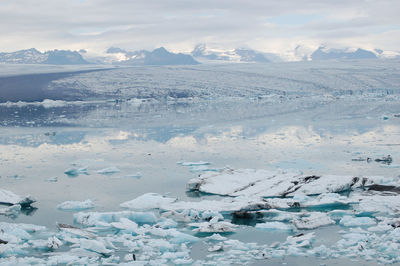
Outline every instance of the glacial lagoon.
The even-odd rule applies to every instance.
[[[321,63],[231,64],[167,67],[137,67],[94,70],[60,69],[55,76],[46,66],[12,68],[0,79],[1,87],[21,91],[21,100],[2,98],[0,105],[0,188],[22,196],[31,195],[37,201],[28,206],[3,205],[0,239],[8,243],[0,245],[0,263],[99,264],[128,263],[136,265],[182,264],[215,265],[229,264],[274,265],[288,264],[367,265],[399,263],[400,249],[399,209],[400,129],[400,65],[398,61],[350,61]],[[14,82],[19,76],[26,80],[20,89]]]

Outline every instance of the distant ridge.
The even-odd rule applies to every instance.
[[[74,65],[89,64],[79,53],[75,51],[65,50],[57,50],[47,51],[43,53],[39,51],[34,48],[30,48],[32,49],[20,50],[15,52],[5,53],[0,53],[0,63],[13,64],[43,64],[66,65]]]
[[[315,51],[311,54],[311,59],[314,60],[322,60],[343,59],[377,59],[377,56],[372,52],[359,48],[356,51],[352,52],[341,50],[336,49],[328,50],[325,47],[321,46]]]
[[[255,62],[266,63],[271,61],[265,57],[264,54],[250,49],[237,49],[225,51],[219,50],[208,49],[205,44],[197,44],[191,54],[196,58],[202,59],[213,60],[225,61],[240,62]]]
[[[172,53],[168,51],[163,47],[158,48],[150,52],[145,50],[130,52],[116,47],[112,47],[107,50],[107,54],[122,54],[125,58],[114,63],[126,65],[193,65],[200,64],[190,55],[179,53]]]

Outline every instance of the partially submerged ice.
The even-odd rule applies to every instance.
[[[96,171],[96,173],[104,175],[110,175],[120,172],[120,169],[114,166],[110,166],[112,167],[109,167]]]
[[[88,171],[86,167],[78,168],[72,167],[67,169],[64,171],[64,175],[65,174],[69,177],[76,177],[82,174],[87,175],[88,175]]]
[[[125,202],[120,204],[120,207],[125,208],[140,210],[141,209],[155,209],[160,208],[164,205],[168,205],[176,201],[178,199],[166,197],[156,193],[147,193],[145,194],[140,196],[130,201]]]
[[[94,203],[89,199],[88,199],[84,201],[66,201],[57,205],[57,209],[62,210],[79,210],[90,209],[95,207]]]
[[[23,207],[29,206],[33,203],[36,202],[36,199],[31,196],[27,196],[23,197],[16,194],[10,191],[2,189],[0,189],[0,204],[11,205],[19,205]]]

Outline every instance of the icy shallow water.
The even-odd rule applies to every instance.
[[[368,228],[374,225],[342,226],[338,218],[331,224],[310,229],[280,230],[262,230],[255,225],[276,220],[264,216],[257,219],[236,219],[223,211],[225,221],[238,225],[232,233],[222,233],[226,240],[209,240],[210,233],[203,234],[195,233],[188,223],[208,221],[188,215],[188,221],[182,223],[175,215],[166,216],[178,223],[176,232],[167,232],[167,228],[159,225],[168,206],[159,206],[160,210],[147,209],[142,211],[155,213],[157,221],[144,222],[137,218],[130,218],[139,225],[139,229],[114,229],[128,224],[115,213],[115,221],[125,225],[95,224],[86,224],[75,217],[79,203],[69,203],[59,207],[62,202],[91,200],[95,207],[81,212],[121,212],[120,204],[151,192],[184,201],[222,200],[227,197],[187,191],[186,183],[204,173],[217,173],[225,169],[264,169],[274,171],[286,171],[307,175],[380,176],[397,179],[399,174],[400,142],[400,82],[397,75],[400,66],[396,62],[362,65],[356,62],[331,65],[279,65],[275,67],[255,65],[200,66],[196,68],[139,68],[83,73],[49,81],[44,89],[49,90],[67,88],[77,91],[88,91],[72,101],[56,99],[26,103],[5,102],[0,104],[0,176],[1,188],[22,195],[33,195],[37,200],[32,209],[25,209],[10,216],[0,216],[1,221],[17,224],[24,223],[47,226],[42,236],[32,233],[32,238],[47,239],[54,236],[64,244],[58,250],[54,244],[50,249],[46,241],[43,247],[22,237],[14,241],[15,254],[3,247],[2,256],[30,257],[46,255],[51,263],[61,263],[53,256],[60,251],[75,257],[69,257],[70,262],[82,258],[81,263],[90,258],[97,262],[123,262],[130,259],[129,254],[135,254],[137,259],[156,263],[247,263],[256,265],[285,263],[301,265],[319,263],[345,265],[373,265],[379,262],[398,262],[397,251],[400,239],[390,235],[392,229],[376,233],[388,247],[377,249],[362,247],[370,253],[361,253],[360,243],[372,235]],[[87,229],[97,235],[97,242],[57,229],[56,222]],[[291,235],[316,233],[310,240],[310,245],[302,246],[288,240]],[[351,204],[317,211],[352,210]],[[393,163],[387,164],[373,161],[391,154]],[[397,220],[398,212],[379,214]],[[183,236],[177,236],[178,232],[195,236],[196,240]],[[361,214],[378,222],[377,215]],[[342,239],[354,244],[337,246]],[[292,226],[293,222],[291,218],[282,222]],[[317,250],[323,244],[327,250]],[[353,248],[359,251],[345,253]],[[213,246],[217,251],[207,251]],[[224,251],[218,251],[219,244]],[[155,233],[156,228],[164,228]],[[372,161],[359,160],[368,158]]]

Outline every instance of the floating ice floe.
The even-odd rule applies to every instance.
[[[206,165],[210,165],[210,163],[208,162],[202,161],[198,161],[190,162],[183,161],[176,163],[183,166],[197,166]]]
[[[17,204],[22,206],[23,207],[29,206],[36,201],[33,197],[30,196],[22,197],[10,191],[6,190],[0,189],[0,204],[15,205]]]
[[[94,208],[95,205],[94,204],[90,199],[88,199],[84,201],[67,201],[57,205],[57,209],[64,210],[81,210]]]
[[[326,193],[334,193],[346,191],[375,184],[384,184],[393,181],[393,179],[386,179],[382,177],[360,177],[346,176],[324,175],[319,176],[313,175],[310,176],[293,173],[287,173],[279,171],[273,171],[249,169],[238,169],[240,170],[225,169],[224,171],[215,173],[205,173],[196,178],[190,180],[187,186],[189,190],[228,196],[245,196],[256,195],[262,197],[273,197],[292,196],[296,193],[302,193],[306,195],[316,195]]]
[[[88,174],[88,172],[86,167],[82,167],[84,168],[69,168],[64,171],[64,175],[65,174],[70,177],[76,177],[80,175],[81,174],[89,175]]]
[[[288,245],[299,247],[309,247],[315,239],[315,233],[313,232],[305,234],[301,233],[294,236],[288,236],[286,241],[285,244]]]
[[[139,228],[138,224],[126,218],[120,218],[118,222],[112,222],[111,225],[116,228],[125,232],[127,232],[137,234],[139,233]]]
[[[209,167],[208,165],[193,165],[191,166],[190,167],[190,171],[193,172],[206,172],[208,171],[215,172],[219,170],[210,168]]]
[[[17,217],[21,210],[21,205],[16,204],[18,205],[14,205],[4,208],[0,208],[0,215],[3,215],[11,217]]]
[[[134,178],[138,179],[142,177],[143,176],[141,172],[137,172],[137,173],[126,175],[122,177],[130,178]]]
[[[254,226],[258,229],[265,231],[291,231],[295,228],[289,224],[281,222],[274,221],[274,222],[259,223]]]
[[[120,168],[119,170],[118,168],[113,166],[114,167],[110,167],[106,168],[96,171],[96,173],[104,175],[110,175],[120,172]]]
[[[52,178],[48,178],[44,181],[49,182],[57,182],[58,180],[58,178],[56,177],[50,177]]]
[[[96,235],[86,230],[70,225],[66,224],[58,223],[57,226],[60,231],[70,234],[74,235],[76,237],[82,238],[81,237],[90,239],[96,237]]]
[[[359,195],[358,194],[350,196],[360,203],[354,207],[354,209],[359,212],[378,214],[389,214],[398,213],[400,210],[400,195],[395,195],[385,192],[385,194],[376,194],[366,193]]]
[[[43,250],[55,250],[59,248],[59,247],[63,245],[63,242],[59,239],[57,237],[53,236],[54,237],[50,237],[47,239],[43,239],[29,240],[28,242],[33,248]]]
[[[163,207],[161,206],[166,206],[178,200],[176,198],[172,198],[166,197],[156,193],[146,193],[130,201],[125,202],[120,204],[120,207],[124,208],[135,209],[133,210],[150,209],[155,209]]]
[[[210,251],[208,252],[216,252],[223,251],[223,244],[218,244],[216,245],[212,246],[206,250]]]
[[[326,213],[320,212],[312,212],[308,213],[299,219],[295,219],[293,220],[293,224],[299,229],[314,229],[323,226],[333,224],[335,224],[334,220],[331,219]]]
[[[218,217],[217,216],[213,218],[208,222],[194,223],[189,223],[188,225],[192,227],[197,227],[192,231],[196,232],[203,233],[219,233],[234,232],[237,225],[235,225],[229,222],[222,221],[218,221]]]
[[[0,245],[1,250],[0,256],[4,256],[4,254],[8,254],[12,255],[15,254],[24,253],[19,249],[24,247],[18,247],[23,244],[27,241],[32,239],[34,234],[38,232],[44,232],[46,229],[46,227],[29,224],[21,224],[23,223],[18,224],[14,223],[0,222],[0,238],[4,243]]]
[[[10,107],[16,107],[35,106],[42,106],[45,108],[63,107],[68,105],[70,103],[62,100],[58,100],[44,99],[43,101],[39,102],[23,102],[25,101],[12,102],[8,101],[0,104],[1,106]],[[74,104],[79,103],[77,102],[71,102]]]
[[[126,218],[131,220],[139,224],[144,223],[153,224],[157,222],[157,218],[153,212],[142,212],[124,211],[119,212],[80,212],[74,214],[74,218],[75,222],[87,226],[91,226],[110,227],[112,222],[118,222],[122,218]]]
[[[104,255],[108,255],[112,253],[113,251],[105,247],[107,246],[101,241],[93,239],[87,239],[83,238],[79,240],[79,242],[80,248],[91,251],[97,253],[98,253],[104,256]]]
[[[360,217],[344,216],[339,222],[341,225],[346,226],[367,226],[376,225],[376,223],[375,219],[368,217]]]

